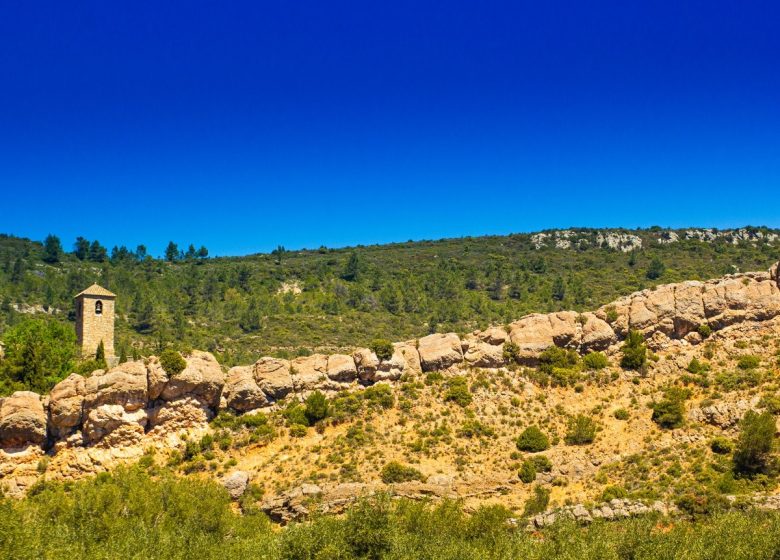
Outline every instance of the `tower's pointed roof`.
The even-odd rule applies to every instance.
[[[115,298],[116,295],[105,288],[95,283],[75,296],[75,298],[87,295],[91,296],[95,296],[111,298]]]

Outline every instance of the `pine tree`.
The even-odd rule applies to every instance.
[[[74,254],[78,259],[83,261],[87,259],[89,255],[90,245],[89,241],[83,237],[77,237],[74,246]]]
[[[172,241],[170,241],[166,248],[165,253],[165,259],[169,262],[173,262],[177,260],[179,256],[179,250],[177,244]]]
[[[62,252],[62,248],[60,240],[57,236],[50,234],[45,238],[44,245],[44,251],[43,260],[48,263],[59,263]]]
[[[358,280],[359,276],[359,271],[360,265],[359,258],[357,252],[353,251],[351,254],[344,271],[342,278],[347,281],[353,282]]]

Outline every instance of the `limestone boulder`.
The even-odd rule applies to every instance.
[[[223,386],[225,382],[225,375],[217,361],[211,353],[199,351],[193,351],[191,355],[185,357],[187,365],[183,371],[170,377],[160,395],[162,399],[170,401],[186,397],[193,397],[197,398],[212,408],[218,407]]]
[[[139,361],[123,363],[101,374],[94,374],[85,380],[85,391],[84,408],[85,412],[104,405],[120,405],[125,411],[134,411],[144,408],[147,404],[148,399],[147,380],[147,371],[145,365]]]
[[[463,356],[461,342],[458,336],[454,333],[439,334],[437,333],[421,338],[418,342],[418,349],[422,371],[433,371],[442,370],[459,363],[463,362]]]
[[[79,428],[82,422],[82,413],[86,390],[85,378],[80,375],[74,373],[53,387],[49,397],[49,430],[52,435],[57,438],[65,437]]]
[[[332,380],[328,377],[328,356],[321,354],[312,354],[314,355],[296,358],[290,362],[290,370],[294,389],[298,392],[307,392],[317,390],[337,390],[339,387],[339,383]]]
[[[481,341],[491,345],[500,345],[508,341],[509,341],[509,332],[503,327],[494,326],[482,331],[478,331],[474,333],[475,337]]]
[[[466,349],[464,353],[464,361],[473,367],[496,368],[506,365],[506,361],[503,354],[504,344],[491,344],[473,335],[464,338],[464,345]]]
[[[580,331],[579,314],[571,311],[561,311],[563,312],[552,313],[548,315],[553,342],[556,346],[574,349],[578,348],[580,343]]]
[[[701,324],[706,323],[706,318],[704,310],[704,302],[703,298],[704,286],[703,282],[692,281],[677,284],[674,288],[675,310],[673,321],[673,329],[675,338],[684,338],[690,333],[695,332]]]
[[[355,351],[352,356],[355,363],[359,378],[365,381],[371,381],[375,379],[376,372],[379,365],[380,361],[374,352],[367,348],[360,348]]]
[[[29,391],[17,391],[10,396],[0,400],[0,448],[11,448],[24,447],[28,445],[41,445],[45,443],[47,434],[46,417],[40,395]]]
[[[354,360],[352,356],[343,354],[334,354],[327,357],[327,375],[331,380],[341,382],[348,383],[354,381],[358,376],[357,368]]]
[[[675,302],[675,292],[674,285],[665,285],[652,289],[644,290],[634,295],[631,301],[629,320],[630,329],[638,330],[646,334],[656,332],[661,332],[668,336],[672,336],[674,332]]]
[[[250,479],[249,474],[245,471],[234,471],[222,479],[222,485],[228,492],[232,500],[237,500],[243,495],[247,488]]]
[[[380,361],[377,367],[374,375],[371,381],[392,381],[397,380],[404,375],[416,375],[422,372],[420,361],[419,354],[413,342],[393,343],[393,353],[390,359]]]
[[[148,419],[147,411],[143,409],[128,410],[120,404],[102,404],[89,410],[86,414],[82,430],[85,443],[93,444],[105,439],[113,434],[111,439],[103,443],[107,445],[132,445],[138,443],[144,435]]]
[[[293,391],[293,382],[290,370],[290,362],[286,360],[268,357],[262,357],[254,365],[254,373],[256,381],[265,394],[269,401],[275,401],[283,398]]]
[[[609,324],[594,313],[582,313],[582,321],[580,343],[581,351],[585,352],[602,350],[606,349],[617,342],[617,335]]]
[[[777,288],[780,289],[780,262],[773,265],[770,269],[769,274],[770,276],[770,280],[774,282]]]
[[[522,318],[514,322],[510,326],[510,338],[512,342],[518,346],[520,359],[527,363],[533,363],[541,352],[547,348],[554,345],[553,330],[548,315],[540,314],[533,314]]]
[[[225,400],[226,406],[237,412],[243,412],[263,407],[268,405],[268,399],[255,378],[254,366],[237,366],[229,369],[222,395]]]
[[[147,374],[148,392],[149,400],[157,400],[161,395],[168,381],[168,375],[163,368],[157,356],[153,356],[146,361]]]
[[[167,434],[176,433],[186,430],[205,428],[209,420],[213,418],[214,414],[211,408],[199,398],[189,396],[170,401],[158,401],[158,405],[148,410],[148,426],[154,434]]]

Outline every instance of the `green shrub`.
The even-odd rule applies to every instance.
[[[703,339],[709,338],[712,334],[712,328],[707,324],[702,324],[698,327],[697,331]]]
[[[552,469],[552,463],[549,458],[543,455],[533,455],[529,460],[534,466],[537,472],[550,472]]]
[[[773,457],[774,439],[776,429],[775,418],[768,412],[759,414],[749,409],[742,420],[740,426],[741,430],[733,457],[735,472],[740,475],[751,476],[758,474],[774,474],[775,468],[775,462]]]
[[[645,344],[643,335],[639,332],[634,330],[630,330],[628,335],[621,348],[622,356],[620,364],[622,368],[632,370],[640,370],[645,366],[647,359],[647,349]]]
[[[520,435],[516,441],[517,448],[521,451],[532,452],[532,453],[544,451],[550,447],[549,439],[537,426],[533,425],[525,429]]]
[[[733,449],[733,445],[732,441],[727,438],[720,436],[713,438],[710,442],[710,448],[713,453],[720,454],[727,454],[731,453]]]
[[[690,397],[690,391],[676,387],[670,387],[665,389],[663,399],[651,405],[653,411],[651,419],[661,427],[667,429],[672,429],[680,427],[684,424],[685,406],[685,400]]]
[[[289,428],[290,434],[293,437],[297,438],[304,437],[308,431],[306,426],[301,424],[291,424]]]
[[[625,408],[621,408],[616,410],[615,410],[613,414],[616,419],[623,421],[625,421],[629,419],[629,413]]]
[[[368,405],[377,408],[388,409],[393,407],[395,400],[392,389],[388,384],[381,383],[366,388],[362,393],[363,398]]]
[[[309,422],[306,413],[305,407],[298,403],[293,403],[288,404],[282,412],[282,415],[290,426],[298,425],[306,427],[309,426]]]
[[[610,324],[614,323],[618,318],[618,313],[614,305],[611,305],[606,307],[606,322]]]
[[[742,370],[749,370],[757,368],[760,364],[760,357],[753,355],[745,355],[740,357],[737,363],[737,367]]]
[[[597,425],[593,419],[587,416],[580,414],[570,420],[568,424],[568,430],[565,439],[566,443],[570,445],[583,445],[592,443],[595,439],[597,429]]]
[[[174,376],[182,372],[186,367],[186,362],[179,352],[171,348],[167,348],[161,352],[159,358],[160,364],[164,371],[170,376]]]
[[[706,373],[710,369],[708,364],[700,362],[696,357],[693,357],[686,368],[689,373],[695,374],[699,374]]]
[[[466,378],[462,376],[457,376],[450,379],[447,384],[447,391],[445,392],[444,399],[447,402],[454,402],[460,406],[465,407],[472,403],[473,398],[468,386]]]
[[[382,481],[387,484],[414,481],[420,481],[424,480],[422,473],[413,467],[403,465],[396,461],[391,461],[382,468],[380,475]]]
[[[608,502],[614,499],[623,499],[627,497],[628,493],[623,487],[619,486],[606,486],[603,491],[600,498],[602,502]]]
[[[587,354],[583,358],[583,364],[587,369],[592,370],[600,370],[608,367],[609,363],[607,358],[605,354],[601,352],[592,352]]]
[[[324,394],[319,391],[315,391],[308,396],[305,400],[304,414],[307,420],[308,425],[314,425],[319,421],[326,418],[329,413],[329,407],[327,399]]]
[[[556,369],[570,369],[575,368],[579,365],[580,359],[576,351],[563,349],[557,346],[550,346],[543,351],[539,356],[539,370],[545,373],[551,374]]]
[[[508,340],[504,345],[503,352],[503,358],[507,363],[514,364],[520,364],[521,358],[520,347],[516,344]]]
[[[527,460],[522,463],[518,473],[520,480],[525,483],[530,483],[534,481],[536,477],[537,473],[536,469],[532,461]]]
[[[533,496],[526,501],[524,508],[524,516],[530,516],[544,512],[548,507],[550,499],[550,490],[542,486],[538,485],[534,487]]]
[[[370,343],[369,347],[376,355],[380,360],[384,361],[389,360],[392,356],[394,352],[394,348],[392,343],[385,339],[375,339]]]

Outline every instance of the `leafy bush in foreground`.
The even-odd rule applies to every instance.
[[[422,558],[429,560],[559,560],[576,558],[587,560],[649,560],[683,558],[690,560],[770,560],[780,556],[780,512],[737,511],[669,522],[655,515],[616,522],[597,521],[585,528],[565,521],[536,533],[526,532],[523,523],[509,523],[517,515],[501,506],[484,506],[468,516],[456,502],[445,501],[435,504],[377,497],[359,501],[341,517],[322,515],[275,531],[265,516],[256,513],[241,515],[232,510],[226,491],[214,482],[176,477],[164,472],[154,476],[140,468],[122,469],[74,484],[46,483],[36,486],[27,498],[20,500],[0,499],[0,560],[114,560],[118,558],[168,560],[366,560],[410,560]],[[549,490],[537,485],[525,508],[528,515],[545,510],[549,503]],[[679,503],[691,512],[720,509],[722,502],[707,502],[688,495]]]

